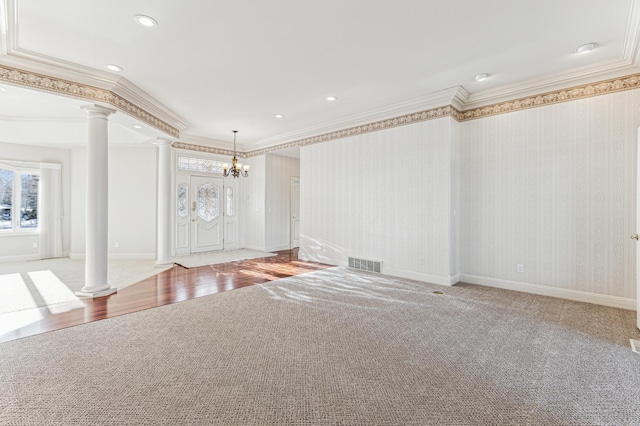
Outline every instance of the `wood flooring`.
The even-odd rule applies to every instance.
[[[81,300],[82,308],[76,302],[71,310],[64,312],[64,305],[51,307],[43,307],[14,312],[0,315],[0,343],[24,337],[157,307],[274,280],[331,267],[327,265],[301,261],[297,259],[298,250],[277,251],[275,256],[186,269],[178,265],[106,297]]]

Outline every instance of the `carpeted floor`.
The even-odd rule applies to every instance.
[[[0,344],[0,423],[12,425],[127,424],[330,425],[598,424],[630,425],[640,423],[640,356],[630,350],[629,339],[640,337],[635,325],[635,312],[485,287],[462,284],[448,288],[337,268],[333,268]]]
[[[74,292],[79,290],[85,285],[85,260],[72,260],[68,258],[44,259],[43,260],[0,263],[0,314],[45,306],[51,306],[64,305],[67,309],[72,307],[75,302],[82,306]],[[108,284],[120,290],[161,272],[168,268],[156,268],[154,260],[133,260],[109,259],[108,264]]]
[[[275,256],[274,253],[265,252],[247,249],[240,249],[238,250],[208,252],[192,254],[184,256],[175,257],[171,260],[177,264],[186,268],[191,268],[203,266],[258,258]]]

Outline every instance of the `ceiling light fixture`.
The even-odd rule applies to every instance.
[[[108,69],[115,72],[119,72],[123,71],[123,68],[117,65],[112,64],[108,64],[106,65],[107,69]]]
[[[246,164],[238,163],[236,156],[236,138],[237,130],[233,130],[234,136],[234,153],[231,166],[227,163],[223,163],[223,176],[227,177],[231,174],[234,178],[238,178],[241,175],[248,178],[248,173],[250,166]]]
[[[156,27],[158,26],[158,22],[154,19],[146,15],[139,14],[134,16],[134,21],[140,25],[149,28]]]
[[[284,118],[284,115],[282,114],[275,114],[275,118],[282,119],[280,118]]]
[[[578,53],[586,53],[590,52],[595,49],[598,45],[598,44],[594,42],[590,42],[582,45],[577,48],[576,51]]]
[[[0,86],[0,92],[4,92],[8,91],[8,89],[4,87]]]
[[[475,80],[478,82],[484,81],[484,80],[488,79],[491,75],[488,73],[480,73],[475,76]]]
[[[142,126],[138,125],[133,125],[132,127],[136,129],[142,129]]]
[[[337,100],[337,97],[335,96],[330,96],[326,97],[326,100],[329,101],[333,101]]]

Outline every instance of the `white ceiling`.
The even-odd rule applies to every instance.
[[[419,105],[420,100],[437,91],[460,86],[470,94],[469,100],[485,99],[547,84],[636,72],[638,14],[636,0],[469,0],[447,1],[407,0],[325,0],[317,2],[294,0],[242,0],[238,1],[166,0],[115,1],[111,0],[0,0],[4,2],[6,55],[0,57],[0,62],[15,64],[17,56],[70,69],[74,66],[103,78],[106,63],[120,64],[125,70],[109,78],[123,77],[188,123],[180,139],[205,145],[229,147],[233,129],[238,129],[239,149],[250,149],[317,133],[351,117],[366,117],[368,113],[403,104]],[[61,123],[79,122],[84,116],[77,106],[86,103],[3,85],[11,90],[0,93],[0,141],[13,138],[19,123],[56,122],[49,118],[64,118]],[[156,135],[131,130],[130,123],[124,123],[120,137],[140,142]],[[135,14],[147,14],[160,22],[157,28],[145,29],[132,20]],[[66,138],[61,134],[67,126],[56,123],[55,131],[40,132],[53,142]],[[594,41],[600,47],[589,54],[575,54],[577,45]],[[493,74],[490,80],[475,82],[474,75],[484,72]],[[326,102],[327,95],[337,95],[338,101]],[[25,140],[39,137],[34,129]],[[275,113],[286,115],[276,120]]]

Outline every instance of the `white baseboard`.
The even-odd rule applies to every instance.
[[[38,260],[40,255],[36,254],[27,254],[27,255],[5,256],[0,257],[0,263],[17,262],[25,261]]]
[[[290,245],[288,244],[286,245],[285,245],[266,247],[267,248],[263,251],[270,252],[285,250],[290,250]]]
[[[382,272],[383,275],[413,280],[446,286],[451,286],[459,281],[459,274],[452,276],[439,276],[412,271],[390,268],[383,265]],[[303,261],[310,261],[344,267],[348,267],[348,260],[340,260],[327,258],[317,259],[306,257],[304,253],[300,252],[298,254],[298,258]]]
[[[266,252],[267,252],[266,247],[262,246],[249,245],[245,245],[244,248],[257,251]]]
[[[383,267],[382,273],[385,275],[408,279],[446,286],[451,286],[459,281],[452,282],[453,277],[443,276],[439,276],[417,272]]]
[[[156,253],[108,253],[108,259],[125,260],[152,260],[156,259]],[[85,253],[69,253],[69,258],[73,260],[83,260],[87,257]]]
[[[539,285],[500,279],[465,274],[461,274],[460,278],[460,282],[475,284],[504,289],[517,291],[565,299],[630,310],[636,310],[636,300],[627,298],[599,294],[575,290],[550,287]]]

